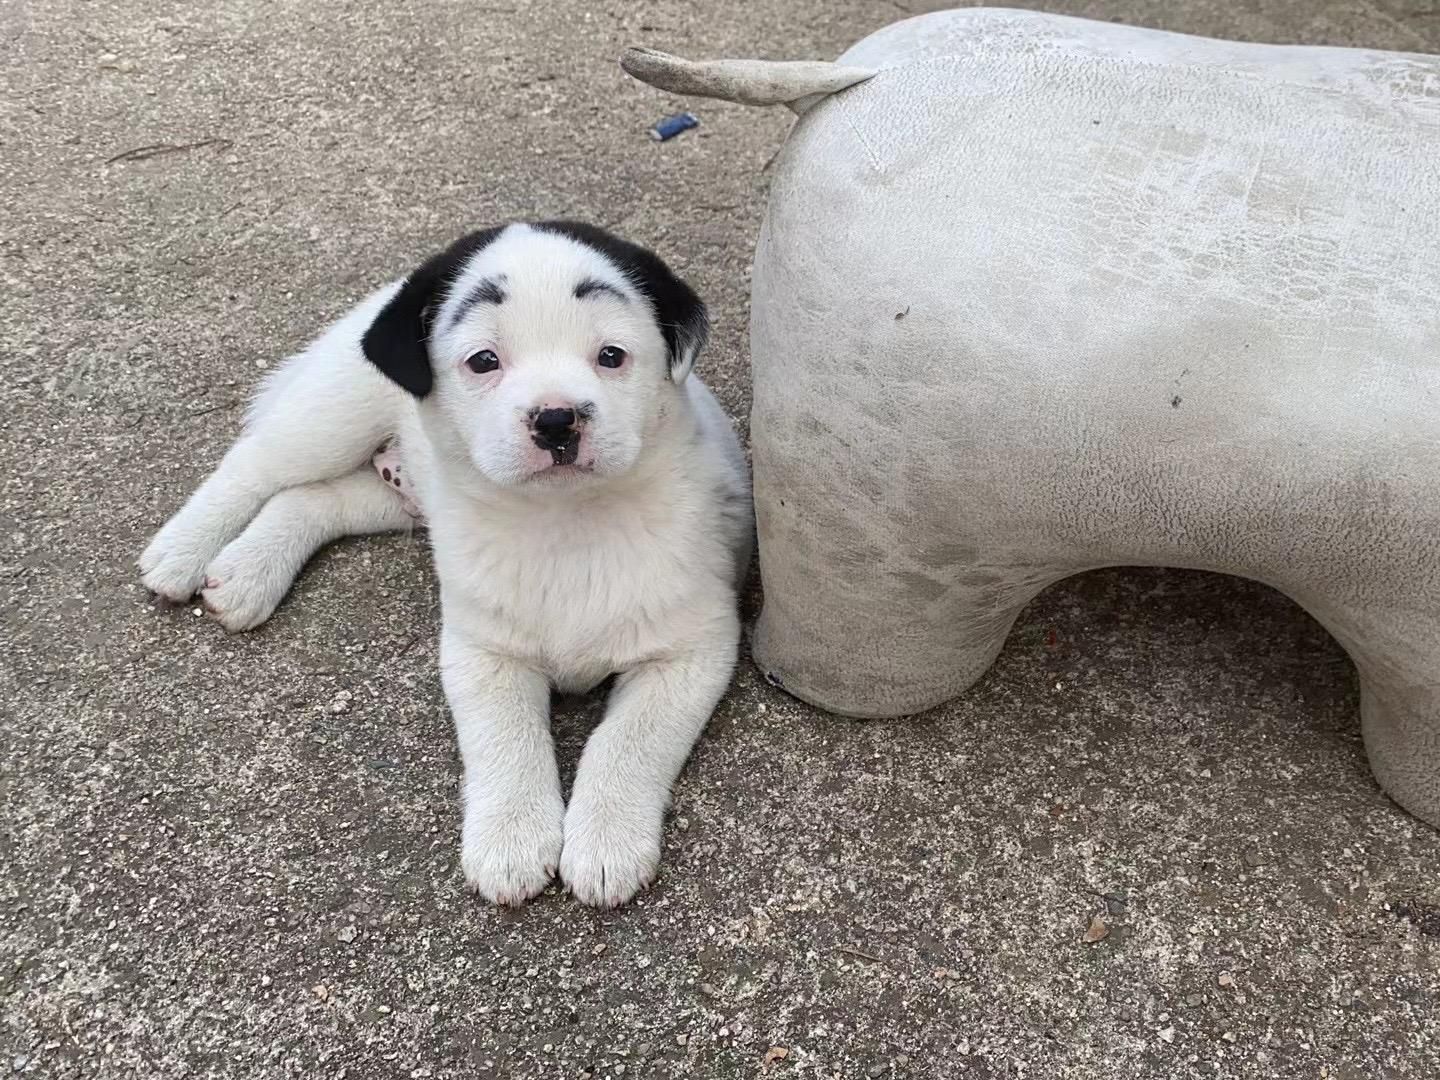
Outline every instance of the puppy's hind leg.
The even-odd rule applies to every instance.
[[[403,498],[367,466],[343,477],[291,487],[273,496],[239,537],[228,544],[206,568],[200,596],[204,608],[231,633],[253,629],[270,617],[309,558],[324,545],[344,536],[406,530],[415,525],[415,519],[405,508]]]
[[[359,340],[388,293],[384,289],[353,310],[277,371],[256,399],[241,436],[208,479],[156,535],[138,560],[144,584],[157,594],[180,603],[200,589],[206,566],[240,533],[271,497],[284,488],[343,476],[365,463],[384,439],[393,432],[404,407],[404,393],[386,379],[362,356]]]

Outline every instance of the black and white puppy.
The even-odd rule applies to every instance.
[[[732,676],[739,636],[737,593],[754,541],[748,470],[733,428],[712,394],[690,372],[709,330],[704,305],[657,256],[589,225],[557,221],[506,226],[466,236],[407,277],[374,293],[276,371],[255,399],[239,441],[139,558],[145,585],[177,602],[195,595],[228,631],[249,630],[268,619],[311,554],[337,537],[428,525],[442,596],[441,669],[464,767],[462,865],[468,883],[492,901],[514,904],[538,894],[557,871],[581,901],[606,906],[623,903],[655,876],[669,789]],[[618,674],[604,719],[587,742],[566,808],[549,730],[550,691],[585,691]]]

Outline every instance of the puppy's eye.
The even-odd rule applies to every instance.
[[[621,367],[628,355],[625,350],[616,346],[607,346],[599,352],[598,359],[600,366],[613,369]]]
[[[466,366],[472,371],[478,374],[492,373],[500,367],[500,360],[492,350],[482,350],[469,357],[465,362]]]

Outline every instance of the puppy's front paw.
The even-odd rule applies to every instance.
[[[462,834],[462,868],[467,885],[488,900],[501,905],[518,905],[540,893],[554,876],[559,861],[563,839],[563,805],[556,801],[553,806],[515,806],[493,805],[484,799],[472,798],[467,803]]]
[[[660,860],[663,808],[583,795],[574,796],[565,819],[564,845],[560,862],[561,876],[576,898],[590,906],[613,908],[625,903],[655,879]]]

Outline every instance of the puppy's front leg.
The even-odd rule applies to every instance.
[[[500,904],[518,904],[542,891],[555,873],[563,840],[564,807],[549,724],[550,684],[537,671],[478,646],[448,620],[442,631],[441,654],[442,681],[455,723],[463,769],[462,867],[467,883],[487,899]]]
[[[663,818],[672,784],[731,679],[738,645],[738,620],[733,621],[701,648],[684,655],[646,663],[623,674],[616,684],[605,719],[595,730],[582,753],[566,817],[560,873],[575,897],[590,905],[613,907],[623,903],[653,879],[658,868]]]

